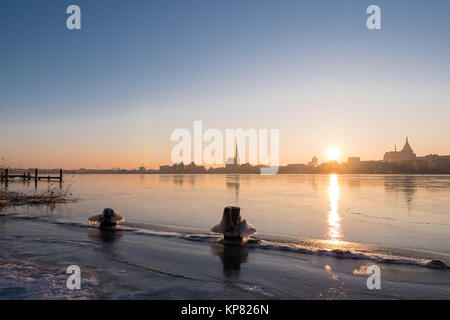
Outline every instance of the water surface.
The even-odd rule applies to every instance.
[[[90,216],[101,212],[104,207],[114,207],[126,216],[128,226],[146,229],[165,228],[208,233],[211,227],[219,222],[224,206],[237,205],[242,208],[242,215],[257,228],[260,235],[294,238],[308,238],[326,240],[330,243],[339,243],[343,241],[386,246],[396,248],[406,248],[450,255],[450,176],[440,175],[281,175],[271,176],[249,175],[101,175],[66,175],[63,188],[69,186],[74,197],[80,201],[59,205],[54,208],[42,207],[18,207],[7,210],[8,212],[50,217],[85,223]],[[8,190],[35,190],[34,183],[11,182]],[[36,192],[59,185],[39,182]]]

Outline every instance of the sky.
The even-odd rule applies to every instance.
[[[450,2],[446,0],[420,1],[362,1],[240,0],[214,1],[206,0],[86,1],[42,0],[36,1],[0,0],[0,154],[9,166],[71,168],[136,168],[142,163],[150,169],[170,162],[170,152],[175,143],[169,139],[176,128],[186,128],[193,133],[194,120],[201,120],[205,129],[280,129],[280,164],[308,162],[313,155],[326,162],[326,150],[331,145],[339,146],[342,160],[349,156],[359,156],[363,160],[382,159],[384,152],[403,147],[406,135],[417,155],[450,154]],[[81,30],[68,30],[66,9],[71,3],[81,7]],[[381,30],[368,30],[366,8],[373,3],[381,8]]]

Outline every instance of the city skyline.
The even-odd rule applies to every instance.
[[[296,161],[290,162],[280,162],[280,167],[288,167],[292,165],[313,165],[316,167],[320,165],[334,162],[339,163],[347,163],[356,159],[362,162],[372,162],[399,163],[418,160],[432,157],[445,158],[445,161],[450,163],[450,153],[440,154],[433,152],[425,154],[415,153],[410,145],[408,135],[402,148],[397,148],[397,144],[394,145],[394,150],[385,150],[384,156],[374,159],[365,159],[356,154],[348,155],[344,157],[339,148],[335,146],[331,146],[324,152],[325,156],[322,160],[315,155],[305,162]],[[107,167],[101,167],[98,162],[96,167],[61,168],[65,170],[114,171],[126,170],[127,171],[157,171],[164,167],[175,166],[183,163],[176,163],[172,162],[159,164],[155,167],[146,166],[145,161],[141,161],[139,166],[135,166],[130,168],[125,168],[117,166]],[[226,163],[220,164],[206,165],[202,162],[199,163],[194,161],[190,163],[184,163],[185,166],[194,164],[207,169],[211,168],[216,169],[224,168],[229,166],[243,165],[249,165],[248,159],[240,160],[241,156],[238,152],[237,143],[235,147],[236,152],[234,158],[228,159]],[[1,164],[2,168],[19,169],[24,169],[37,168],[34,166],[21,166],[19,161],[18,166],[8,165],[5,158],[1,157]],[[53,170],[61,167],[36,167],[39,169],[49,169]],[[255,168],[263,164],[258,163],[252,164]],[[330,149],[337,149],[332,151],[330,156]]]

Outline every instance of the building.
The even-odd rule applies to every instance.
[[[360,158],[361,157],[348,157],[347,160],[348,165],[359,165],[361,161]]]
[[[178,162],[180,163],[175,163],[171,166],[167,165],[160,166],[160,168],[159,173],[164,174],[200,174],[207,173],[207,171],[204,166],[198,166],[193,162],[189,163],[191,164],[186,165],[182,162]]]
[[[449,155],[445,156],[440,156],[436,154],[432,154],[422,157],[417,157],[416,160],[416,166],[418,171],[423,172],[421,171],[442,172],[450,172],[450,157]]]
[[[360,157],[348,157],[347,160],[347,164],[348,168],[351,172],[359,170],[361,166],[361,162]]]
[[[305,172],[306,166],[305,164],[288,164],[287,166],[279,168],[279,173],[301,173]]]
[[[385,153],[384,156],[384,162],[393,163],[398,163],[414,161],[416,160],[416,155],[413,151],[408,141],[408,137],[406,137],[406,141],[404,146],[402,150],[398,152],[395,146],[395,151],[390,151]]]
[[[235,157],[233,158],[228,158],[226,164],[226,171],[230,172],[231,171],[236,171],[239,169],[240,165],[238,151],[238,147],[236,144]]]
[[[317,167],[318,165],[318,158],[315,156],[313,156],[311,161],[307,163],[307,166],[310,167]]]
[[[184,173],[195,174],[200,174],[205,173],[207,172],[204,166],[198,166],[194,163],[196,162],[191,162],[190,164],[184,167]]]
[[[161,166],[160,167],[159,172],[164,174],[166,173],[170,173],[172,168],[171,166],[167,165],[163,165]]]

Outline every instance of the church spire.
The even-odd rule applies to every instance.
[[[405,144],[402,150],[402,152],[414,153],[413,152],[413,151],[409,143],[408,138],[407,136],[406,139]]]

